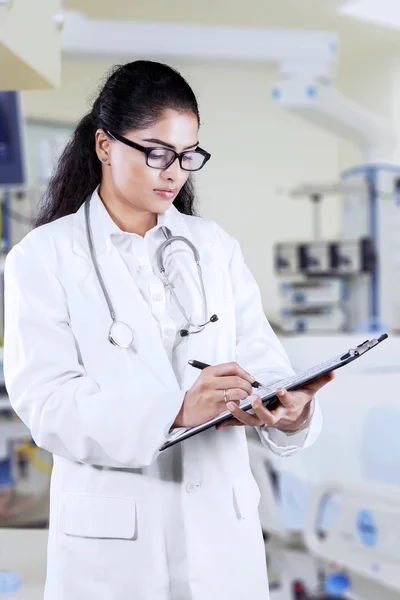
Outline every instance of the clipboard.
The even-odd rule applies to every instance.
[[[329,372],[336,370],[356,360],[388,338],[388,334],[384,333],[378,338],[365,341],[354,348],[340,354],[314,366],[299,374],[293,375],[283,379],[271,385],[258,388],[257,392],[260,396],[264,405],[268,410],[272,410],[278,406],[279,400],[276,393],[280,388],[284,388],[289,391],[298,389]],[[172,434],[170,438],[159,450],[163,451],[170,447],[221,423],[234,417],[228,409],[216,417],[200,425],[187,428],[180,428],[176,433]],[[251,399],[246,399],[241,401],[239,405],[242,410],[252,412]]]

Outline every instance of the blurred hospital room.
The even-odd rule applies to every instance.
[[[260,288],[264,311],[288,355],[295,371],[299,373],[387,333],[389,338],[377,348],[336,372],[334,381],[317,393],[325,424],[316,443],[295,456],[281,457],[268,450],[250,428],[247,433],[251,468],[261,493],[259,512],[264,538],[271,600],[391,600],[400,599],[400,5],[399,0],[167,0],[36,0],[0,0],[0,300],[1,330],[4,334],[4,263],[8,252],[33,228],[38,206],[62,151],[112,65],[140,59],[161,61],[177,69],[191,84],[199,100],[201,119],[200,144],[212,154],[212,163],[195,180],[198,215],[215,221],[240,242],[244,257]],[[3,378],[3,334],[0,343],[0,600],[39,600],[44,596],[52,455],[37,446],[10,404]]]

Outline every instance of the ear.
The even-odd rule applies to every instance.
[[[106,134],[103,129],[98,129],[95,135],[95,139],[96,153],[100,161],[104,163],[108,162],[110,155],[110,150],[111,140]]]

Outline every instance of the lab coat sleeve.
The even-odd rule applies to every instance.
[[[95,465],[128,468],[139,468],[150,465],[158,456],[158,450],[165,441],[183,402],[184,392],[179,390],[159,395],[149,390],[145,397],[135,400],[128,386],[122,386],[116,381],[112,389],[100,389],[99,385],[88,376],[80,360],[75,338],[70,326],[66,294],[60,281],[35,252],[26,240],[13,248],[7,257],[5,267],[5,320],[4,363],[5,383],[12,407],[29,429],[36,444],[54,454],[72,460]]]
[[[259,288],[253,276],[245,263],[239,244],[235,239],[230,262],[230,270],[235,304],[236,324],[236,345],[237,362],[257,379],[267,386],[295,373],[281,343],[273,331],[264,313]],[[288,434],[274,428],[256,428],[262,442],[276,454],[280,456],[289,456],[312,444],[318,438],[322,425],[322,415],[318,402],[315,398],[312,403],[311,419],[308,427],[300,432]]]

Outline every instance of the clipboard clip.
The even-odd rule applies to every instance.
[[[354,358],[359,356],[363,354],[377,345],[383,341],[388,338],[388,334],[386,333],[377,338],[374,338],[370,340],[367,340],[361,344],[360,344],[355,348],[349,350],[346,354],[341,357],[341,360],[346,360],[350,358]]]

